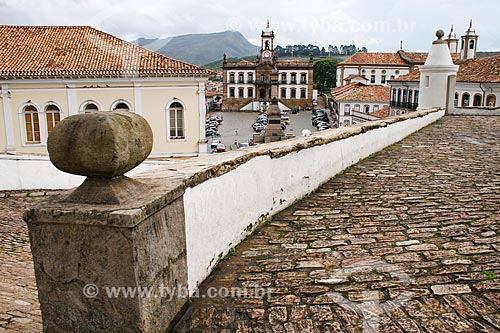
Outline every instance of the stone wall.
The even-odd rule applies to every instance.
[[[480,116],[500,116],[500,107],[456,107],[448,114],[455,115]]]
[[[259,223],[287,207],[341,171],[374,153],[400,140],[423,127],[441,118],[444,114],[444,110],[415,112],[378,121],[365,123],[341,129],[334,129],[315,133],[310,137],[299,137],[284,141],[262,145],[218,155],[211,155],[179,163],[174,171],[161,168],[149,171],[135,178],[156,178],[162,181],[181,178],[185,187],[184,202],[186,214],[187,253],[189,284],[190,291],[194,292],[199,284],[205,279],[216,264],[219,258],[224,256],[231,247],[237,244]]]

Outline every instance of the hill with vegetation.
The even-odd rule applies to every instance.
[[[251,44],[240,32],[234,31],[226,31],[224,32],[201,34],[193,34],[177,36],[164,39],[150,39],[140,38],[134,41],[135,44],[160,53],[172,58],[184,61],[196,65],[201,66],[221,59],[224,53],[231,57],[243,57],[253,55],[254,59],[261,47]]]

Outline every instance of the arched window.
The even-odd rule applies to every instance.
[[[40,137],[40,128],[38,112],[37,108],[33,105],[28,105],[23,108],[23,116],[25,125],[26,139],[26,143],[33,144],[37,144],[41,142]]]
[[[46,106],[45,110],[47,126],[47,130],[48,134],[50,134],[52,130],[60,121],[60,110],[58,106],[54,104],[50,104]]]
[[[475,41],[473,40],[471,40],[469,45],[469,49],[473,50],[474,49]]]
[[[364,111],[365,113],[369,113],[370,111],[370,105],[364,105]]]
[[[486,105],[490,107],[495,107],[496,105],[496,96],[492,94],[490,95],[488,95],[486,101]]]
[[[181,103],[177,102],[172,102],[168,108],[169,130],[169,139],[184,139],[185,135],[184,130],[184,109]]]
[[[474,94],[473,105],[474,106],[481,106],[482,104],[482,95],[480,94],[476,94],[475,96]]]
[[[355,111],[359,112],[360,110],[360,105],[359,104],[355,104],[354,107],[354,111]]]
[[[100,109],[97,103],[93,101],[86,101],[81,105],[80,110],[81,113],[85,113],[96,112],[100,110]]]
[[[457,107],[458,105],[459,98],[459,94],[457,93],[455,93],[454,106]]]
[[[464,93],[462,96],[462,101],[461,105],[462,107],[466,107],[469,106],[470,95],[468,93]]]
[[[113,111],[131,111],[131,107],[129,103],[127,101],[121,100],[117,100],[119,101],[116,101],[112,104],[111,109]]]

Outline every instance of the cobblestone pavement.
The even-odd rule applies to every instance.
[[[15,196],[4,197],[5,193],[0,193],[0,319],[0,332],[42,332],[41,316],[39,306],[32,260],[30,249],[27,226],[22,219],[24,208],[42,198],[38,197],[27,197],[25,193],[19,193]]]
[[[173,332],[318,333],[343,332],[500,332],[500,197],[500,123],[491,117],[448,117],[353,167],[323,186],[316,192],[274,218],[236,248],[236,255],[225,260],[201,287],[200,295],[207,295],[210,288],[238,288],[260,295],[253,297],[200,298],[194,300]],[[22,218],[24,207],[39,199],[22,197],[0,198],[0,332],[41,332],[41,322],[27,231]]]
[[[226,259],[202,286],[200,295],[212,295],[209,288],[219,288],[221,295],[231,288],[240,288],[240,295],[214,298],[202,297],[195,299],[173,331],[178,332],[307,333],[354,332],[500,332],[500,123],[493,117],[447,117],[353,167],[324,185],[316,192],[275,217],[236,248],[236,255]],[[243,297],[244,289],[255,297]],[[260,298],[263,289],[268,293]]]

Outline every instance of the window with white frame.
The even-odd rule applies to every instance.
[[[281,82],[282,84],[286,84],[287,82],[287,73],[285,72],[286,73],[282,73],[281,76]]]
[[[99,107],[97,103],[93,101],[85,101],[80,108],[80,112],[85,113],[95,112],[99,111]]]
[[[306,97],[306,89],[302,88],[300,92],[300,98],[302,99],[306,99],[307,95]]]
[[[180,102],[174,102],[168,107],[169,127],[169,139],[175,140],[176,139],[184,139],[185,135],[184,126],[184,109]]]
[[[347,103],[344,107],[344,116],[349,116],[350,114],[350,105],[348,104]]]
[[[39,117],[37,108],[33,105],[28,105],[23,108],[23,115],[25,127],[26,139],[26,144],[38,144],[41,142],[40,135],[40,130]]]
[[[116,101],[112,106],[111,110],[114,111],[131,111],[130,104],[127,102],[123,100],[118,100],[120,101]]]
[[[46,106],[45,111],[47,126],[47,133],[50,134],[53,129],[60,121],[60,114],[61,114],[60,110],[58,106],[54,104],[50,104]]]

